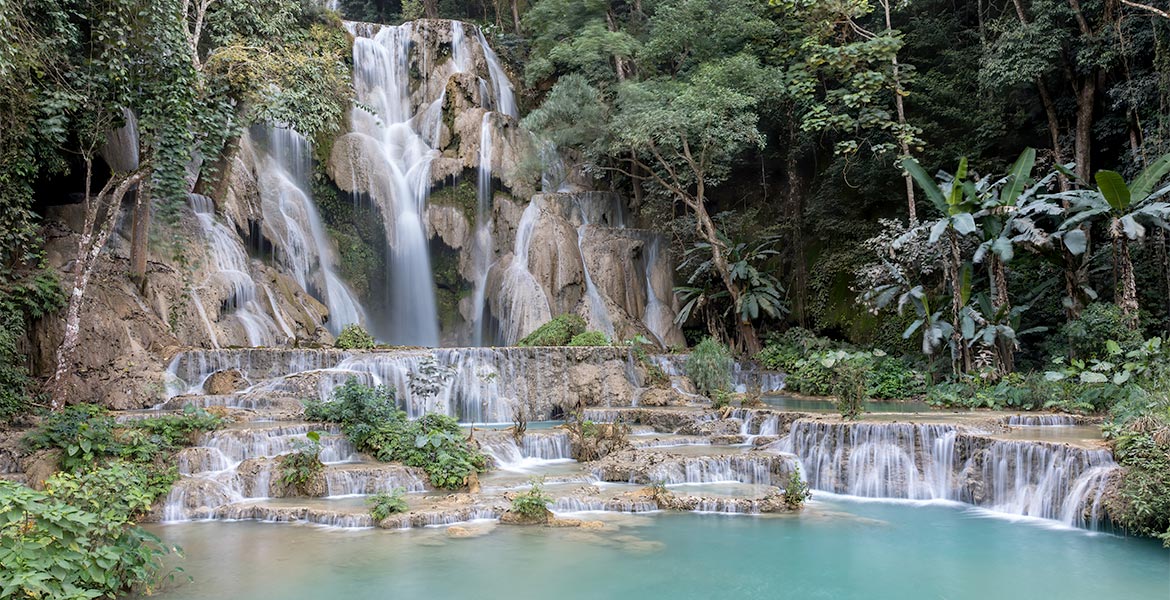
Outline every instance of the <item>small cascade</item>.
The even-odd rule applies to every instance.
[[[219,430],[202,435],[196,446],[182,450],[177,457],[177,467],[181,477],[172,488],[164,504],[164,521],[183,521],[197,519],[227,519],[250,518],[273,520],[269,517],[249,512],[257,509],[239,505],[246,501],[269,498],[280,475],[278,457],[299,450],[307,441],[307,434],[312,431],[321,432],[319,458],[326,466],[323,475],[326,496],[364,495],[401,488],[409,492],[426,491],[427,485],[416,470],[391,464],[357,462],[356,448],[334,426],[305,423],[285,423]],[[281,510],[271,507],[262,510]],[[318,511],[323,515],[332,511]]]
[[[525,472],[544,465],[572,461],[570,440],[567,431],[551,431],[549,432],[527,432],[519,445],[510,434],[499,434],[487,436],[481,435],[479,442],[482,451],[493,458],[501,470]]]
[[[480,28],[476,28],[479,43],[483,51],[489,72],[493,94],[493,107],[497,112],[515,119],[519,118],[518,108],[510,81],[504,71],[496,54],[487,42]]]
[[[248,256],[240,239],[235,232],[216,218],[214,203],[210,198],[197,194],[188,194],[189,201],[206,239],[212,263],[212,270],[200,288],[219,287],[227,290],[226,298],[222,302],[222,312],[231,314],[240,325],[250,346],[264,346],[275,345],[289,338],[295,338],[295,334],[273,304],[271,294],[266,288],[258,287],[252,276]],[[197,303],[197,309],[207,327],[213,345],[218,346],[222,341],[206,312],[197,288],[190,298]],[[264,309],[267,304],[275,318]]]
[[[656,456],[640,464],[628,466],[602,463],[593,474],[604,481],[644,484],[662,483],[667,485],[724,483],[733,482],[766,485],[782,485],[796,467],[794,457],[766,452],[749,452],[698,456],[663,454],[647,452],[647,456]]]
[[[740,435],[750,438],[761,436],[780,436],[781,424],[781,415],[772,411],[738,408],[731,412],[730,417],[741,421]]]
[[[1019,440],[997,440],[946,424],[880,423],[839,423],[801,419],[794,422],[783,448],[801,458],[802,472],[814,489],[863,497],[958,501],[1009,514],[1057,520],[1073,526],[1092,527],[1102,518],[1100,500],[1106,478],[1117,467],[1107,450]]]
[[[639,501],[624,499],[599,499],[568,497],[561,497],[556,499],[550,507],[553,512],[560,513],[595,512],[641,513],[659,511],[658,505],[651,501]]]
[[[352,292],[337,273],[338,260],[316,206],[310,195],[308,178],[311,167],[311,148],[308,140],[293,130],[285,128],[271,128],[268,132],[268,157],[262,164],[258,178],[264,221],[277,237],[274,241],[280,261],[289,268],[300,286],[325,304],[329,310],[328,329],[337,336],[345,325],[365,322],[364,311]]]
[[[1056,414],[1054,415],[1014,415],[1010,416],[1005,419],[1005,424],[1011,426],[1036,427],[1063,427],[1074,426],[1078,424],[1077,418],[1071,415]]]
[[[746,393],[755,385],[759,385],[760,391],[765,394],[777,392],[784,389],[784,373],[763,370],[750,363],[734,362],[732,372],[732,383],[738,393]],[[686,392],[686,387],[681,382],[681,378],[685,377],[685,366],[689,354],[665,354],[651,356],[652,362],[661,369],[670,378],[676,390]]]
[[[517,228],[512,261],[503,274],[497,301],[502,305],[494,308],[493,313],[499,316],[502,340],[508,345],[514,345],[526,334],[552,318],[548,298],[540,284],[527,268],[531,241],[540,210],[535,202],[530,202],[523,212]]]
[[[548,141],[538,142],[539,150],[539,157],[542,165],[541,184],[541,191],[545,193],[564,192],[569,189],[567,178],[567,169],[564,161],[554,143]]]
[[[166,394],[168,399],[180,394],[201,394],[205,379],[215,372],[233,369],[238,370],[249,381],[278,378],[308,371],[335,367],[352,353],[339,350],[311,349],[258,349],[242,348],[215,350],[186,350],[175,355],[168,366],[166,377]]]

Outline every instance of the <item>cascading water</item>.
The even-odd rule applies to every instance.
[[[607,307],[591,277],[587,260],[583,260],[582,265],[586,289],[585,293],[590,315],[590,326],[606,334],[609,339],[613,339],[615,335],[615,329]],[[589,227],[597,222],[598,209],[594,204],[587,201],[593,197],[587,193],[576,196],[578,209],[581,216],[582,223],[577,230],[577,236],[578,250],[584,259],[585,254],[583,243]],[[614,211],[615,218],[611,226],[624,227],[624,223],[619,206],[618,210]]]
[[[491,81],[494,102],[493,106],[496,111],[515,119],[519,118],[518,108],[510,81],[504,71],[496,54],[487,42],[481,30],[477,28],[476,32],[487,64]]]
[[[485,303],[487,279],[491,262],[490,257],[493,248],[492,225],[490,214],[492,199],[492,163],[491,112],[485,112],[481,124],[477,187],[477,201],[476,226],[474,235],[475,285],[473,292],[473,346],[482,346],[484,342],[485,328]]]
[[[397,27],[381,27],[372,38],[356,37],[354,44],[354,86],[359,107],[351,111],[353,130],[372,139],[379,151],[373,159],[375,173],[367,187],[383,212],[390,249],[390,322],[391,341],[397,344],[435,346],[439,340],[438,320],[425,224],[423,218],[429,185],[430,166],[437,153],[414,128],[412,121],[415,115],[410,95],[410,54],[413,23],[407,23]]]
[[[502,275],[501,288],[496,300],[500,305],[493,312],[499,317],[502,339],[509,345],[514,345],[527,333],[552,318],[550,306],[544,290],[528,269],[528,259],[532,237],[536,223],[540,215],[540,210],[536,202],[530,202],[523,212],[517,229],[512,261]]]
[[[251,274],[248,256],[240,240],[231,229],[216,219],[213,200],[200,194],[189,194],[189,201],[206,239],[214,268],[201,287],[216,286],[226,287],[228,291],[222,305],[238,322],[244,331],[248,345],[255,346],[275,345],[285,339],[294,338],[295,334],[281,316],[272,299],[271,294],[266,288],[258,287]],[[213,346],[219,346],[221,339],[207,315],[199,290],[195,289],[190,296],[207,328]],[[263,293],[272,315],[265,311],[259,292]]]
[[[660,244],[663,236],[655,235],[645,242],[645,250],[647,301],[643,318],[643,322],[662,347],[666,347],[670,332],[675,328],[675,315],[670,306],[659,297],[653,278],[653,266],[659,262]]]
[[[259,185],[264,219],[277,237],[276,244],[281,262],[287,265],[300,286],[321,300],[330,309],[328,327],[335,336],[345,325],[365,322],[364,312],[356,298],[337,273],[337,259],[316,207],[309,194],[308,174],[311,167],[311,148],[309,142],[295,131],[285,128],[271,128],[268,137],[268,156],[259,173]]]
[[[780,446],[801,459],[803,475],[814,489],[863,497],[959,501],[1003,513],[1056,520],[1078,527],[1093,527],[1102,519],[1101,498],[1106,480],[1116,466],[1107,450],[1019,440],[1000,440],[961,431],[956,425],[940,424],[886,423],[838,423],[800,419],[792,424],[791,433]]]

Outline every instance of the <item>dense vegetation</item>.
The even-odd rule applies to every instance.
[[[395,461],[424,470],[435,487],[453,489],[465,486],[469,477],[485,468],[486,458],[469,444],[455,419],[441,414],[428,414],[410,421],[405,413],[396,407],[394,391],[384,387],[369,387],[352,378],[335,390],[329,402],[306,401],[305,418],[309,420],[337,423],[359,451],[368,452],[381,461]]]
[[[157,538],[134,525],[168,490],[177,477],[173,457],[176,450],[194,443],[196,434],[222,426],[222,419],[195,408],[181,414],[155,417],[118,425],[105,409],[89,405],[74,405],[50,416],[25,437],[30,450],[50,450],[58,453],[61,472],[46,480],[44,493],[0,479],[0,560],[5,566],[0,572],[0,596],[23,598],[75,598],[112,597],[136,588],[148,590],[156,581],[162,557],[170,551]]]

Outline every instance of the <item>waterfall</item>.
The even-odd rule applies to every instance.
[[[803,474],[814,489],[863,497],[959,501],[1007,514],[1057,520],[1073,526],[1094,527],[1102,518],[1101,497],[1106,479],[1116,467],[1108,450],[1029,441],[1001,440],[961,431],[955,424],[877,423],[839,423],[801,419],[792,424],[790,435],[781,446],[801,459]]]
[[[601,206],[596,202],[591,202],[595,197],[591,194],[576,195],[578,209],[581,215],[582,224],[577,228],[577,237],[578,249],[582,257],[582,265],[586,289],[586,297],[590,315],[590,325],[604,333],[611,341],[615,336],[615,329],[607,307],[591,277],[584,251],[583,242],[588,228],[595,223],[600,223],[606,214],[605,207]],[[624,221],[619,205],[617,209],[608,215],[613,219],[609,222],[611,226],[624,227]]]
[[[493,248],[491,212],[492,196],[492,159],[491,112],[485,112],[481,123],[477,186],[477,207],[474,239],[475,285],[473,292],[473,346],[482,346],[484,342],[486,284],[491,261],[490,254]]]
[[[212,270],[201,287],[222,286],[229,291],[222,303],[225,312],[230,312],[244,330],[249,346],[274,345],[286,339],[296,337],[294,333],[281,318],[279,322],[264,310],[257,290],[263,291],[274,314],[279,315],[273,304],[268,290],[257,286],[251,275],[249,259],[241,241],[234,231],[216,219],[214,204],[210,198],[196,194],[189,194],[188,198],[206,240],[212,263]],[[218,346],[220,341],[202,303],[202,299],[197,290],[190,296],[208,329],[212,344]]]
[[[383,212],[390,249],[390,261],[391,342],[398,344],[434,346],[439,342],[438,317],[424,219],[426,197],[429,189],[430,166],[437,153],[411,125],[414,114],[411,100],[410,53],[413,24],[407,23],[397,27],[381,27],[373,38],[357,37],[354,42],[354,86],[358,104],[350,113],[354,131],[372,138],[380,152],[371,157],[374,172],[367,188]]]
[[[647,291],[647,303],[644,311],[643,322],[647,328],[657,339],[661,347],[666,347],[669,334],[675,326],[674,320],[675,315],[670,306],[659,297],[653,279],[653,268],[660,259],[659,254],[662,235],[653,235],[645,244],[645,279]]]
[[[504,71],[496,54],[487,42],[481,30],[476,28],[478,39],[483,51],[489,71],[493,93],[495,110],[514,119],[519,119],[519,113],[510,81]]]
[[[263,163],[258,179],[265,222],[275,234],[280,259],[291,271],[300,286],[323,302],[329,309],[328,329],[336,336],[345,325],[365,322],[363,310],[355,297],[337,273],[337,258],[315,204],[310,197],[308,176],[311,168],[311,148],[309,142],[295,131],[285,128],[271,128],[269,132],[269,156]]]
[[[517,228],[512,260],[507,269],[503,272],[499,293],[496,300],[500,304],[494,312],[501,322],[501,334],[505,344],[514,345],[525,335],[552,318],[548,299],[541,285],[528,270],[528,259],[532,235],[540,215],[540,210],[535,201],[529,203],[523,212]]]

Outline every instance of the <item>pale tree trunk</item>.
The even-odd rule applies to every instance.
[[[514,28],[514,32],[517,36],[521,34],[521,21],[520,17],[518,4],[518,0],[511,0],[511,7],[513,19]]]
[[[900,67],[896,54],[892,59],[892,73],[894,81],[894,101],[899,125],[905,128],[906,120],[900,78]],[[917,217],[914,184],[912,176],[908,172],[904,172],[909,222],[912,228],[917,222]],[[893,0],[879,0],[883,6],[887,31],[892,30],[891,7]],[[899,143],[902,157],[911,157],[909,145],[905,139],[900,138]]]
[[[438,0],[423,0],[424,10],[424,16],[429,19],[434,19],[438,18]]]
[[[790,286],[792,301],[792,311],[801,327],[806,326],[805,295],[807,280],[807,268],[804,249],[802,221],[803,217],[803,180],[799,172],[796,125],[789,124],[789,140],[785,165],[788,186],[786,192],[783,214],[783,221],[789,234],[789,241],[786,251],[791,271]]]
[[[51,396],[51,410],[61,410],[70,398],[65,385],[66,375],[73,365],[73,358],[79,342],[80,320],[87,287],[102,252],[113,230],[122,199],[128,191],[148,174],[149,169],[141,168],[118,181],[118,175],[113,175],[95,198],[90,197],[92,174],[92,159],[86,158],[85,219],[77,249],[77,257],[74,263],[72,287],[66,312],[63,339],[56,353],[56,366],[54,374],[48,385]],[[100,226],[97,219],[103,211]]]

